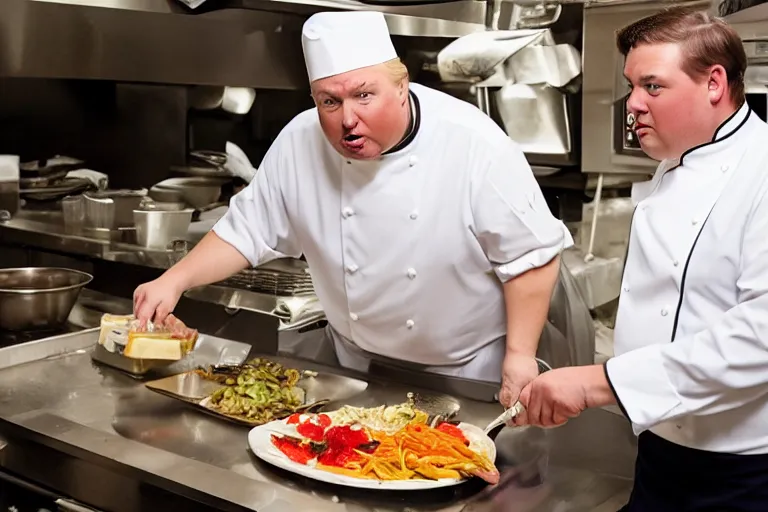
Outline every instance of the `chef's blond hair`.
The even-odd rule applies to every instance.
[[[622,55],[626,57],[632,48],[642,44],[676,43],[682,45],[684,59],[682,70],[696,81],[706,75],[713,66],[720,65],[726,70],[731,100],[737,108],[745,102],[744,76],[747,66],[747,59],[742,42],[737,32],[721,19],[712,16],[706,12],[683,7],[674,7],[666,9],[628,25],[619,31],[616,38],[617,46]]]
[[[384,66],[390,74],[395,84],[399,84],[405,81],[409,77],[409,73],[407,68],[403,62],[398,58],[397,58],[384,62]]]

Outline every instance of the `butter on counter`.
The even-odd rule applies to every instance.
[[[177,361],[182,359],[194,349],[198,338],[198,331],[187,327],[178,319],[171,314],[162,324],[153,324],[149,322],[145,328],[139,328],[139,321],[132,315],[114,315],[106,314],[102,316],[99,344],[110,352],[134,359]]]

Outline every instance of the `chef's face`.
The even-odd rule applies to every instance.
[[[312,94],[317,107],[321,126],[326,136],[337,152],[348,158],[359,159],[375,159],[398,143],[404,135],[409,123],[408,80],[395,81],[385,64],[381,64],[318,80],[312,83]]]
[[[635,133],[644,152],[650,157],[657,160],[680,157],[685,151],[712,138],[711,120],[712,116],[710,81],[705,77],[694,81],[682,68],[683,56],[680,45],[672,43],[659,44],[642,44],[630,50],[625,62],[624,73],[631,91],[626,107],[635,117]]]

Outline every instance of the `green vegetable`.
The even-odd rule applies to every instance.
[[[219,377],[216,377],[217,372],[210,370],[206,373],[226,385],[212,394],[210,398],[210,403],[213,409],[228,415],[242,416],[250,420],[264,423],[290,415],[303,405],[303,391],[296,386],[302,375],[297,369],[285,368],[279,364],[263,359],[256,359],[240,367],[226,369],[226,376],[223,380],[220,375],[222,370],[218,371]]]

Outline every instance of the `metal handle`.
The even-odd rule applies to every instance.
[[[535,358],[535,359],[539,365],[540,374],[545,372],[554,369],[547,362],[541,359],[537,358]]]
[[[0,471],[0,480],[8,483],[12,485],[23,489],[33,494],[44,497],[48,499],[54,500],[58,498],[58,495],[37,485],[7,473]]]
[[[71,512],[101,512],[96,509],[81,505],[70,500],[65,499],[61,498],[56,500],[55,502],[58,507],[60,511]]]
[[[591,262],[594,258],[594,246],[595,238],[599,216],[599,207],[602,196],[603,182],[604,174],[600,173],[598,176],[597,186],[593,203],[594,203],[591,229],[590,234],[589,244],[586,256],[584,257],[584,261],[587,263]]]

